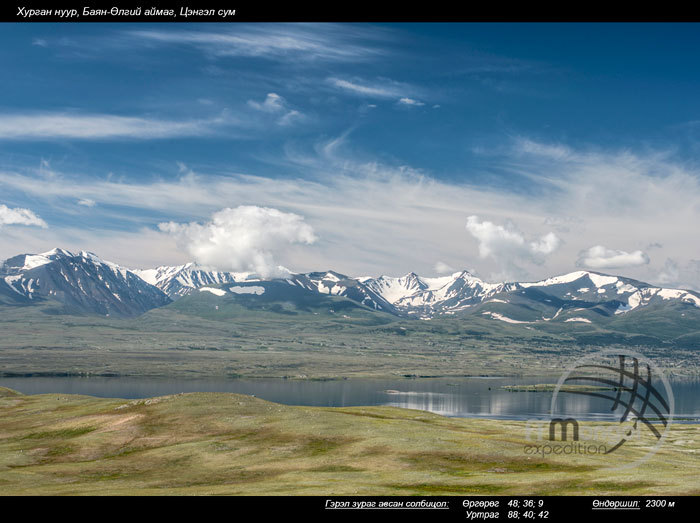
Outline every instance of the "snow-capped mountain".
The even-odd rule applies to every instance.
[[[467,271],[461,271],[445,277],[429,278],[421,277],[414,273],[410,273],[402,277],[393,277],[381,276],[377,278],[364,278],[364,284],[388,301],[400,312],[425,318],[442,313],[454,314],[479,304],[499,293],[509,291],[515,284],[502,283],[494,284],[484,282]]]
[[[284,300],[286,287],[290,303],[301,296],[296,290],[303,290],[304,304],[314,297],[341,297],[374,311],[388,313],[403,318],[474,317],[515,324],[588,324],[636,316],[639,311],[658,310],[670,311],[671,317],[700,318],[700,292],[659,287],[627,278],[586,271],[578,271],[534,282],[488,283],[465,271],[441,277],[429,278],[410,273],[400,277],[383,276],[354,278],[333,271],[289,274],[285,277],[263,279],[251,274],[215,271],[192,263],[144,270],[129,270],[84,251],[76,254],[58,248],[42,254],[22,254],[0,263],[0,304],[32,303],[43,297],[63,303],[68,310],[109,315],[133,316],[164,305],[202,289],[226,289],[235,283],[275,282],[275,299]]]
[[[399,312],[388,299],[358,279],[354,279],[333,271],[317,272],[290,275],[286,280],[291,284],[326,295],[332,295],[345,297],[375,310],[396,314]]]
[[[428,319],[441,315],[461,315],[473,313],[511,323],[528,323],[537,321],[590,322],[586,317],[587,312],[607,316],[619,315],[649,305],[674,302],[693,305],[700,308],[700,294],[692,291],[656,287],[632,279],[602,274],[591,271],[578,271],[536,282],[519,282],[487,283],[465,270],[448,276],[429,278],[410,273],[400,277],[383,276],[355,278],[333,271],[294,274],[290,273],[287,277],[274,279],[320,294],[344,297],[375,310],[401,316]],[[252,274],[211,271],[192,263],[183,266],[133,271],[146,281],[158,287],[175,300],[199,288],[246,281],[263,281]]]
[[[242,273],[224,272],[209,270],[194,263],[189,263],[179,266],[162,266],[155,269],[132,269],[132,272],[148,283],[160,289],[172,299],[176,299],[190,293],[196,289],[210,285],[220,285],[244,281],[249,278],[249,273]]]
[[[511,323],[527,323],[552,321],[590,323],[601,317],[611,317],[652,306],[659,306],[675,304],[700,309],[700,293],[693,291],[658,287],[628,278],[607,275],[591,271],[578,271],[536,282],[517,282],[491,283],[485,282],[466,271],[461,271],[445,277],[425,278],[412,273],[399,277],[357,278],[358,287],[363,287],[393,307],[395,314],[426,319],[442,315],[469,314],[473,313]],[[348,287],[347,277],[342,277],[343,287]],[[392,312],[389,307],[384,306],[383,311]],[[348,293],[337,293],[352,298]]]
[[[605,306],[612,314],[619,315],[648,306],[674,302],[689,305],[700,308],[700,293],[686,290],[657,287],[646,283],[624,277],[612,276],[590,271],[578,271],[532,283],[519,283],[518,286],[523,289],[539,291],[547,294],[550,298],[560,300],[562,304],[567,304],[569,309],[582,310],[593,307]]]
[[[105,261],[91,253],[83,251],[76,254],[59,248],[40,254],[22,254],[6,260],[0,264],[0,282],[4,283],[0,290],[7,301],[17,300],[26,304],[47,298],[60,302],[70,311],[119,316],[137,316],[151,309],[167,305],[171,301],[165,294],[130,271],[113,263]]]

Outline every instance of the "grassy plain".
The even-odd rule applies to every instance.
[[[674,425],[664,446],[653,458],[638,467],[615,471],[605,468],[616,462],[624,463],[645,453],[647,442],[627,443],[610,456],[529,456],[524,453],[526,432],[524,422],[447,418],[425,412],[387,407],[328,408],[285,406],[242,395],[215,393],[183,394],[135,401],[57,394],[26,396],[0,387],[0,492],[5,495],[54,494],[167,495],[171,494],[292,495],[428,495],[641,494],[700,494],[700,428],[696,425]]]
[[[216,308],[204,298],[180,312],[180,302],[133,319],[55,314],[50,306],[0,307],[0,376],[53,375],[111,375],[189,377],[283,377],[295,379],[416,376],[533,375],[558,375],[578,357],[601,346],[580,340],[606,335],[604,330],[589,326],[568,324],[559,332],[544,332],[481,317],[435,319],[431,321],[406,320],[357,308],[333,313],[290,314],[232,306],[227,310]],[[680,347],[624,344],[624,348],[636,350],[654,359],[659,366],[677,374],[698,374],[700,367],[700,350]]]

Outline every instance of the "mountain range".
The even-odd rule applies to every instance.
[[[475,317],[492,321],[496,325],[505,323],[526,328],[544,328],[554,324],[569,328],[589,327],[618,328],[641,335],[652,335],[660,329],[674,337],[696,335],[700,330],[700,293],[689,290],[664,288],[627,278],[590,271],[578,271],[534,282],[487,283],[466,271],[429,279],[412,273],[399,277],[350,277],[333,271],[290,274],[283,278],[262,279],[248,273],[213,271],[195,264],[131,270],[104,260],[89,252],[74,253],[58,248],[42,254],[21,254],[0,262],[0,306],[28,306],[42,302],[56,303],[56,312],[136,317],[152,309],[176,306],[178,311],[199,310],[202,306],[216,309],[230,302],[247,308],[290,313],[327,311],[336,312],[344,308],[362,309],[364,313],[388,314],[397,318],[422,320]]]

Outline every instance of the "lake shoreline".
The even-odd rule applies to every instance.
[[[388,378],[357,378],[322,380],[318,379],[240,378],[168,378],[77,376],[41,376],[0,378],[0,385],[18,390],[27,395],[44,394],[77,394],[99,398],[140,399],[182,393],[230,393],[243,394],[291,406],[328,407],[389,406],[426,411],[449,417],[525,420],[551,416],[553,393],[560,375],[522,377],[498,376],[486,376],[419,378],[398,377]],[[568,394],[570,387],[561,390],[556,404],[560,411],[580,413],[583,420],[611,419],[610,406],[605,398],[594,398],[580,394]],[[700,380],[672,379],[677,408],[675,414],[680,417],[697,418],[700,411]],[[616,393],[597,389],[591,389],[606,395]]]

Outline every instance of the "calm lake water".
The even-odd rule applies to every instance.
[[[503,390],[501,386],[546,383],[556,383],[557,378],[545,377],[513,378],[368,379],[355,379],[332,381],[311,381],[272,379],[155,379],[120,377],[101,378],[95,377],[44,377],[0,378],[0,386],[8,387],[26,394],[60,393],[134,399],[186,392],[228,392],[254,395],[263,399],[284,404],[314,406],[360,406],[381,405],[424,410],[447,416],[516,419],[545,418],[549,416],[552,397],[550,392],[511,392]],[[610,411],[611,403],[606,400],[583,395],[559,393],[556,410],[579,419],[619,419]],[[700,379],[675,379],[670,381],[675,401],[675,418],[685,418],[681,422],[700,422]],[[664,392],[663,384],[657,383],[656,388]]]

